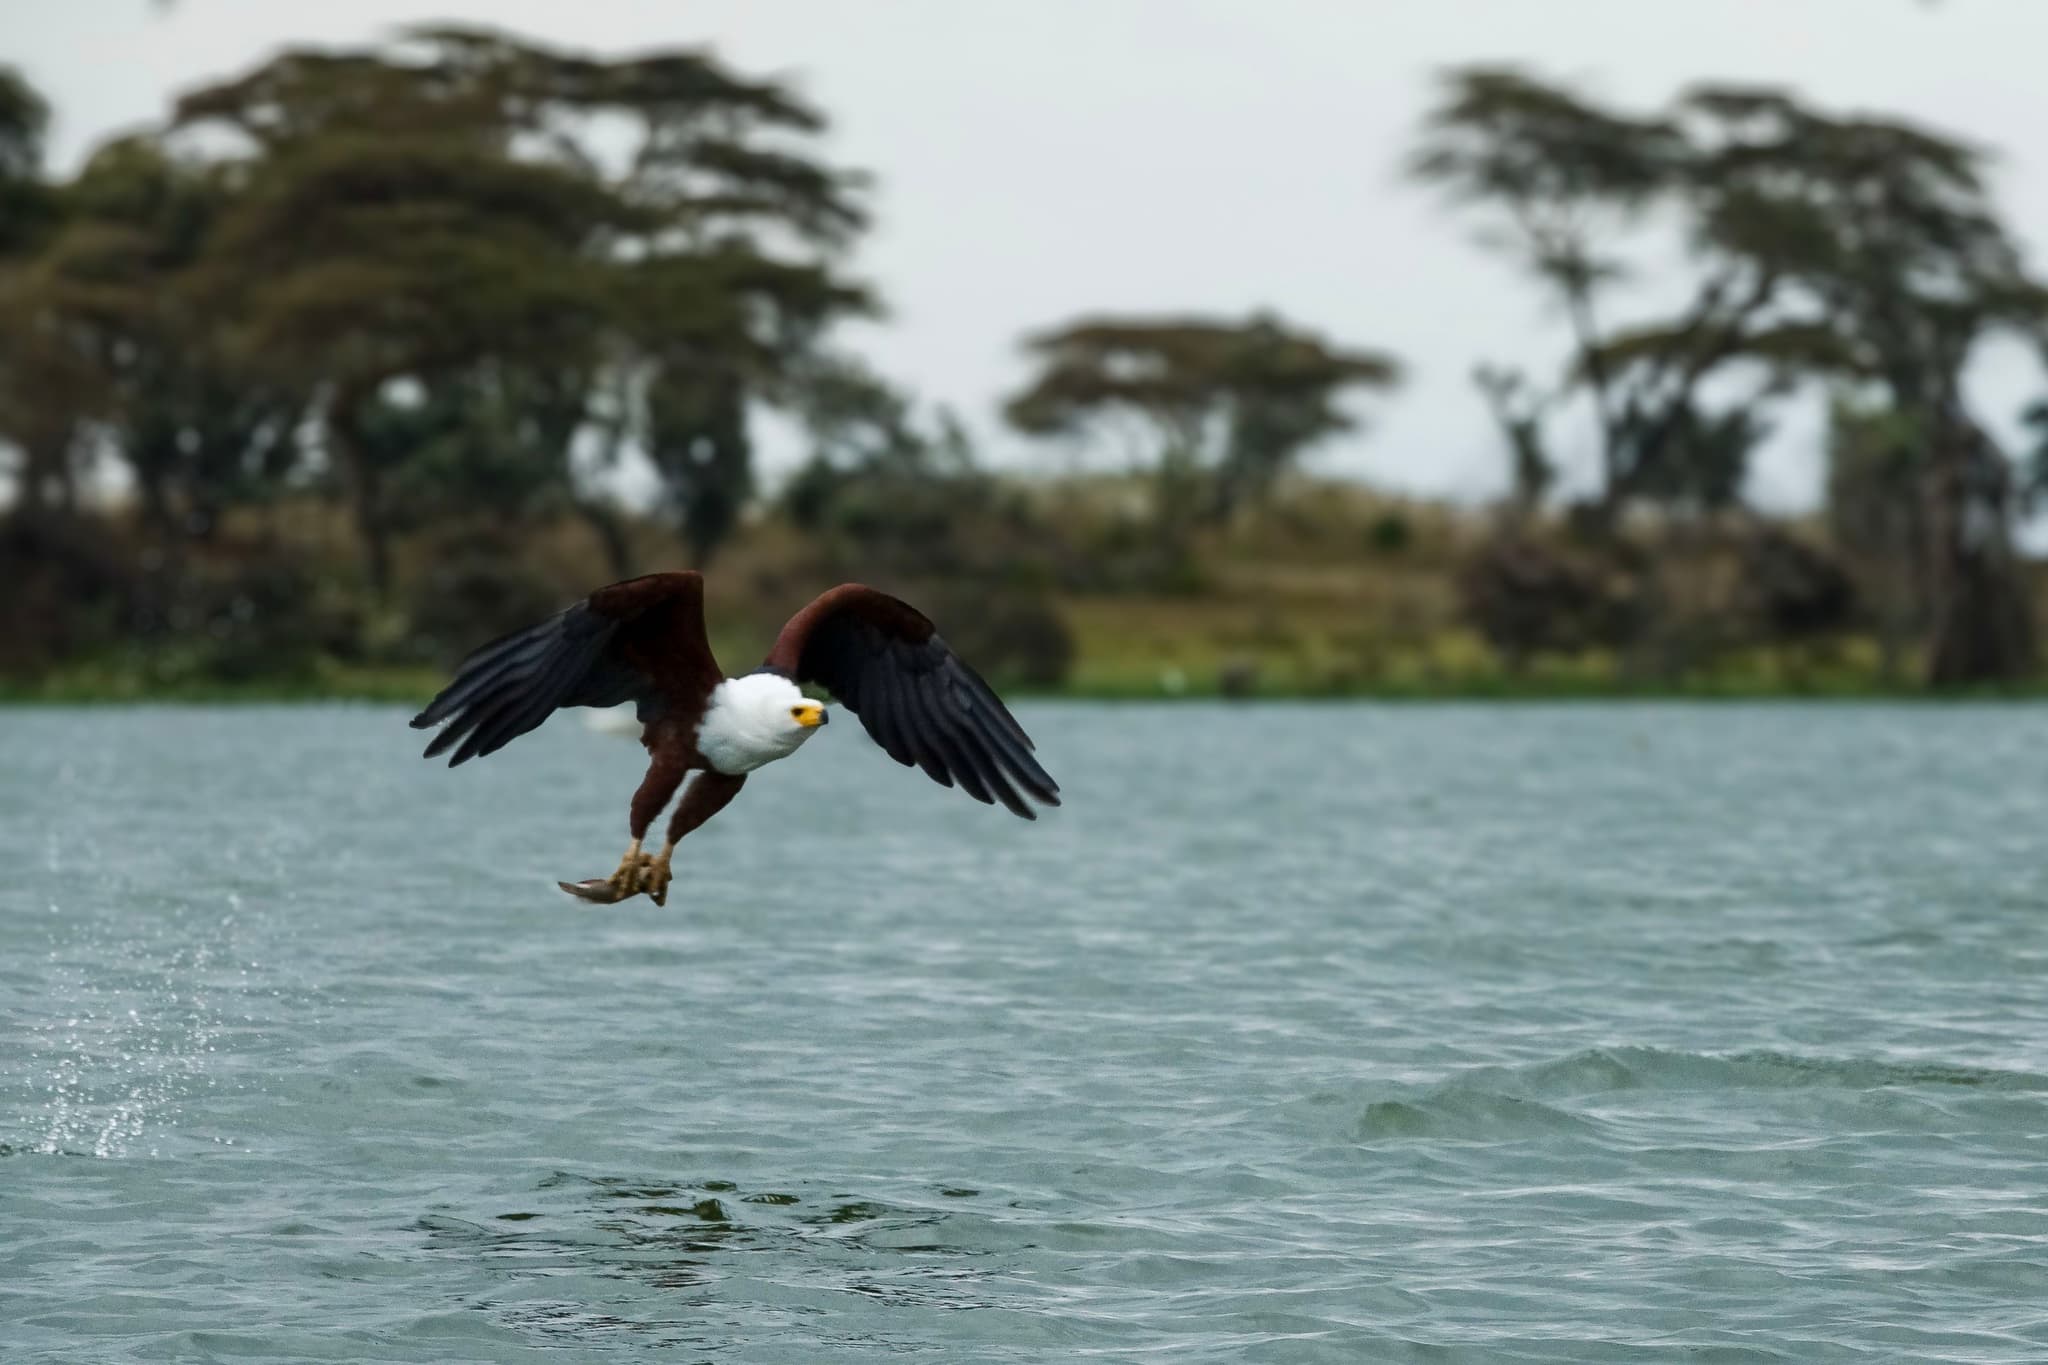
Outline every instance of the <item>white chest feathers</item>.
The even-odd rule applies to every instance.
[[[805,698],[794,682],[775,674],[757,673],[725,679],[713,690],[697,733],[696,748],[715,770],[730,775],[744,774],[793,753],[824,720],[824,707]]]

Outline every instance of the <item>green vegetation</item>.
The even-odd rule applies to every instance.
[[[2014,522],[2048,483],[2048,446],[2008,457],[1969,410],[1960,381],[1975,346],[1994,334],[2048,342],[2048,292],[2027,270],[1984,185],[1982,150],[1903,122],[1830,113],[1783,91],[1701,86],[1652,111],[1619,110],[1513,69],[1452,71],[1419,123],[1412,175],[1513,259],[1571,326],[1553,375],[1475,364],[1476,398],[1497,420],[1512,493],[1493,509],[1413,504],[1303,475],[1302,456],[1357,423],[1356,396],[1399,402],[1396,354],[1311,333],[1278,316],[1086,316],[1029,331],[1030,373],[1002,416],[1049,452],[1106,449],[1132,473],[1089,477],[987,468],[953,413],[932,410],[839,345],[837,323],[882,309],[848,265],[870,211],[864,177],[822,157],[820,110],[693,50],[596,59],[478,29],[436,26],[367,50],[296,50],[186,96],[157,129],[111,141],[66,180],[41,168],[46,107],[16,75],[0,83],[0,697],[59,699],[343,696],[416,700],[464,650],[612,579],[658,567],[716,564],[715,644],[731,666],[758,656],[784,614],[810,591],[855,576],[916,598],[985,672],[1015,689],[1097,696],[1671,696],[2025,694],[2038,686],[2039,573],[2014,548]],[[1795,523],[1744,506],[1750,458],[1793,404],[1826,405],[1827,505]],[[1678,228],[1690,297],[1667,319],[1619,329],[1631,263]],[[767,409],[790,418],[809,445],[801,470],[773,489],[757,478],[749,419]],[[1558,498],[1564,442],[1589,431],[1600,479],[1585,498]],[[630,460],[653,471],[653,496],[628,504],[613,475]]]

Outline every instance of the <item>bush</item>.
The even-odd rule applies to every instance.
[[[34,677],[55,664],[114,644],[136,617],[143,583],[141,572],[115,551],[101,529],[81,521],[31,521],[17,516],[0,523],[0,638],[0,676]]]
[[[1413,532],[1408,518],[1399,512],[1383,512],[1375,517],[1367,530],[1367,542],[1371,550],[1381,555],[1397,555],[1408,549],[1413,540]]]
[[[1742,548],[1743,575],[1740,594],[1742,609],[1771,639],[1798,640],[1844,631],[1853,623],[1857,598],[1849,574],[1833,555],[1774,528],[1765,528],[1746,541]]]
[[[1587,556],[1569,553],[1522,536],[1504,535],[1483,545],[1460,573],[1459,590],[1465,616],[1495,650],[1516,666],[1540,652],[1573,650],[1624,643],[1635,635],[1640,613],[1632,578]]]
[[[308,676],[320,654],[340,638],[353,639],[357,623],[345,615],[337,621],[320,602],[316,581],[307,567],[289,559],[270,557],[189,573],[178,586],[168,614],[167,649],[156,651],[151,671],[164,681],[246,682]]]

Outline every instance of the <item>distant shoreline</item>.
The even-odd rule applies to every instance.
[[[1732,681],[1719,685],[1709,680],[1666,685],[1574,681],[1515,683],[1476,680],[1435,685],[1361,685],[1338,688],[1261,687],[1243,694],[1227,694],[1215,686],[1191,686],[1177,691],[1139,685],[1077,685],[1047,688],[1012,684],[999,688],[1007,699],[1032,702],[1233,703],[1244,705],[1309,702],[1406,704],[1663,702],[1686,703],[1901,703],[1929,704],[2048,701],[2048,680],[2016,687],[1931,691],[1922,688],[1866,686],[1762,687]],[[353,685],[268,682],[242,685],[214,683],[157,687],[83,686],[71,681],[40,685],[0,685],[0,708],[172,705],[227,706],[350,704],[423,706],[434,691],[407,678],[366,678]]]

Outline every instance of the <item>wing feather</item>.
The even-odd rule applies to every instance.
[[[933,749],[940,754],[949,773],[967,795],[984,804],[994,804],[986,773],[973,746],[965,742],[947,714],[939,693],[943,690],[937,678],[929,674],[917,679],[916,690],[920,699],[918,713]]]
[[[1007,775],[1035,798],[1049,805],[1058,805],[1058,787],[1024,745],[1019,743],[991,710],[978,700],[968,710],[969,718],[1002,765]]]
[[[949,738],[953,750],[965,764],[963,771],[971,771],[990,802],[999,801],[1008,809],[1026,819],[1036,819],[1036,814],[1019,797],[1004,778],[1000,761],[991,753],[970,716],[959,708],[958,690],[953,679],[934,672],[923,685],[935,699],[930,709],[938,726]]]
[[[899,761],[921,768],[931,780],[948,787],[956,785],[944,757],[922,726],[915,679],[892,666],[881,640],[862,641],[859,647],[872,655],[865,672],[873,679],[872,690],[887,720],[887,729],[869,723],[867,714],[856,709],[869,733],[891,753],[883,735],[893,738],[900,751]]]
[[[531,681],[517,691],[509,691],[476,726],[469,738],[451,761],[451,767],[473,757],[487,756],[515,738],[535,728],[564,701],[567,692],[591,664],[581,651],[562,647],[543,657],[533,669]]]
[[[489,717],[505,697],[518,694],[528,686],[537,668],[561,645],[558,617],[534,629],[542,633],[519,649],[500,652],[482,666],[458,673],[457,680],[412,722],[417,729],[444,720],[448,722],[428,747],[427,756],[434,756],[465,741]]]
[[[704,640],[701,575],[691,571],[653,575],[613,584],[548,619],[494,640],[472,652],[458,667],[454,679],[410,722],[414,728],[443,727],[424,751],[432,759],[453,748],[450,767],[489,754],[542,724],[554,710],[571,706],[610,706],[634,700],[644,717],[665,706],[700,704],[721,676]]]
[[[894,696],[887,667],[880,654],[871,654],[860,675],[858,704],[847,703],[861,719],[864,726],[888,755],[897,762],[906,766],[915,766],[916,760],[904,736],[901,702]]]
[[[930,723],[923,713],[923,707],[914,679],[899,675],[890,675],[889,685],[904,701],[906,732],[918,764],[933,781],[950,788],[956,785],[956,776],[931,731]]]
[[[453,715],[483,690],[508,677],[516,675],[555,644],[559,618],[550,619],[521,633],[507,647],[478,652],[458,666],[456,681],[435,698],[420,715],[429,724],[437,723]]]
[[[903,601],[863,585],[847,584],[821,595],[786,624],[764,666],[826,689],[857,717],[882,750],[901,764],[918,766],[940,785],[956,786],[983,804],[1000,803],[1023,818],[1036,818],[1029,799],[1054,807],[1060,803],[1058,786],[1034,756],[1033,742],[993,690],[939,635],[930,620]]]
[[[1006,808],[1025,819],[1035,819],[1036,815],[1017,793],[1009,780],[1002,754],[988,743],[978,724],[972,708],[972,697],[962,683],[953,678],[945,678],[941,685],[951,696],[948,724],[960,738],[961,745],[977,768],[984,784]]]

